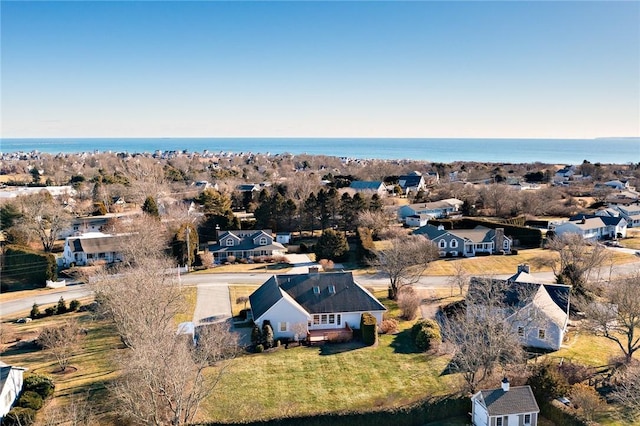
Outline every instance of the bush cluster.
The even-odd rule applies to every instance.
[[[278,347],[280,342],[274,340],[274,332],[268,319],[263,322],[262,329],[258,324],[254,324],[251,334],[251,341],[254,346],[256,352],[261,352],[265,350],[274,347],[277,343]]]
[[[442,339],[439,324],[433,320],[419,320],[412,326],[411,333],[412,341],[418,350],[425,351],[437,348],[441,342]]]
[[[49,377],[35,374],[32,374],[24,378],[23,387],[15,407],[10,410],[2,421],[2,426],[29,426],[34,424],[37,410],[41,409],[44,403],[44,400],[53,394],[55,386],[53,382]]]
[[[30,318],[34,319],[46,317],[48,316],[59,315],[69,312],[75,312],[80,308],[81,304],[78,300],[72,300],[68,307],[63,297],[60,297],[59,301],[55,305],[45,308],[44,313],[41,312],[38,304],[34,303],[30,312]]]
[[[46,280],[57,281],[57,263],[55,257],[50,253],[38,253],[26,248],[15,246],[10,246],[5,249],[4,265],[2,271],[5,278],[14,277],[23,281],[34,282],[42,287],[46,286]]]
[[[386,334],[390,334],[395,333],[398,329],[398,322],[396,319],[390,318],[388,319],[384,319],[381,324],[380,327],[382,333]]]

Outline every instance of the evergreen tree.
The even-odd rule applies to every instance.
[[[34,302],[34,303],[30,312],[30,318],[35,319],[41,316],[41,312],[38,304]]]
[[[318,206],[318,201],[313,191],[307,198],[304,203],[304,210],[306,222],[307,222],[312,233],[314,232],[319,209]]]
[[[369,210],[374,211],[381,211],[383,206],[382,201],[379,195],[377,194],[373,194],[369,205]]]
[[[332,229],[325,229],[315,246],[316,259],[326,259],[334,261],[342,261],[346,260],[348,254],[349,248],[346,238],[343,233],[335,231]]]
[[[266,321],[265,320],[262,330],[262,335],[265,349],[266,348],[270,348],[274,346],[274,333],[272,328],[270,324]]]
[[[172,246],[172,251],[174,256],[179,263],[183,265],[192,266],[194,263],[199,244],[199,238],[198,233],[195,227],[192,223],[183,223],[173,237]]]
[[[61,296],[57,304],[56,311],[57,314],[63,314],[67,312],[67,306],[66,302],[62,296]]]
[[[147,196],[142,207],[142,211],[151,216],[157,218],[159,218],[159,212],[157,204],[153,196]]]

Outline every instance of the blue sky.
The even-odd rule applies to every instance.
[[[640,2],[15,2],[1,1],[1,137],[229,137],[233,136],[396,137],[482,137],[581,138],[640,135]]]

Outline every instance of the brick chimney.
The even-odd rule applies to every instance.
[[[510,384],[508,379],[505,377],[504,377],[501,383],[502,390],[505,392],[508,392],[510,388]]]
[[[319,274],[319,267],[317,266],[310,266],[308,269],[308,273],[311,274]]]

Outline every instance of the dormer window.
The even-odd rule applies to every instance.
[[[335,294],[336,292],[335,286],[333,285],[329,285],[328,288],[329,293],[331,294]]]
[[[267,238],[265,237],[261,237],[259,240],[259,245],[267,245]]]
[[[313,293],[317,295],[320,294],[320,287],[318,286],[314,286],[313,289]]]
[[[234,242],[233,239],[230,238],[226,240],[226,246],[234,246]]]

